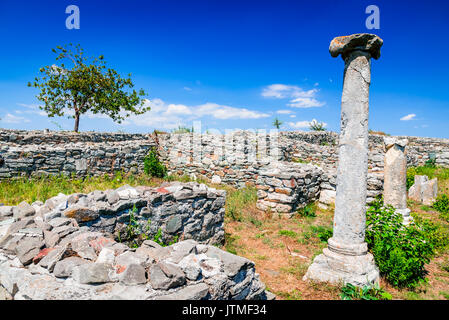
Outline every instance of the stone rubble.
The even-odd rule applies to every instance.
[[[254,263],[248,259],[231,254],[211,245],[223,242],[224,191],[213,189],[197,183],[167,183],[158,188],[124,186],[116,190],[96,191],[86,195],[78,194],[68,196],[61,194],[42,203],[33,203],[34,214],[26,204],[7,208],[2,206],[0,222],[7,222],[0,235],[0,300],[47,300],[62,299],[67,300],[130,299],[186,299],[267,299],[265,288],[254,268]],[[151,228],[180,235],[181,241],[165,247],[151,240],[145,240],[135,249],[117,241],[119,225],[130,217],[128,211],[135,205],[139,210],[135,217],[151,218]],[[110,196],[117,192],[119,197]]]

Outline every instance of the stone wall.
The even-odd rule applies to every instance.
[[[333,132],[282,132],[280,135],[282,152],[285,160],[297,159],[314,163],[323,167],[330,167],[336,169],[338,165],[338,134]],[[418,137],[398,136],[397,139],[408,139],[409,143],[407,147],[407,162],[408,166],[419,166],[424,165],[429,158],[429,153],[435,153],[436,159],[436,164],[445,167],[449,167],[449,139],[427,138]],[[379,171],[383,171],[383,165],[385,151],[383,144],[384,135],[369,134],[369,171],[374,172]]]
[[[106,173],[112,173],[116,171],[143,172],[143,160],[149,149],[156,145],[150,135],[136,134],[86,132],[86,133],[4,130],[0,130],[0,179],[26,175],[38,175],[59,174],[83,176],[88,175],[100,175]]]
[[[192,177],[201,177],[240,187],[248,183],[255,185],[260,169],[276,161],[291,161],[310,162],[320,166],[330,176],[335,176],[338,163],[338,134],[331,132],[264,132],[239,131],[226,134],[160,134],[156,136],[148,134],[101,133],[78,133],[34,131],[0,130],[0,178],[4,178],[27,174],[55,174],[60,173],[82,175],[97,175],[122,170],[126,172],[143,172],[143,159],[149,148],[157,146],[162,159],[169,169],[169,173],[181,175],[186,174]],[[423,165],[429,158],[429,152],[435,152],[437,165],[449,167],[449,139],[409,137],[398,137],[408,139],[407,154],[408,166]],[[384,154],[383,135],[369,135],[369,171],[372,175],[371,194],[381,191]],[[331,180],[325,187],[333,184]],[[380,189],[374,189],[380,184]]]
[[[297,208],[318,200],[320,193],[320,187],[323,175],[323,170],[316,166],[308,164],[294,163],[284,163],[280,162],[266,167],[260,171],[256,184],[258,199],[256,207],[264,211],[269,210],[276,213],[291,215]]]
[[[320,166],[324,172],[321,181],[321,190],[328,190],[323,193],[326,198],[332,198],[335,191],[335,181],[338,162],[338,134],[331,132],[266,132],[238,131],[226,134],[160,134],[156,136],[148,134],[100,133],[93,132],[85,133],[5,130],[0,130],[0,178],[5,178],[23,175],[56,174],[97,175],[114,172],[119,170],[138,173],[143,171],[143,159],[150,148],[157,147],[162,160],[166,165],[170,174],[187,175],[193,178],[205,178],[217,183],[224,183],[239,187],[249,184],[256,184],[260,171],[278,161],[296,161],[310,163]],[[449,167],[449,139],[409,137],[398,137],[408,139],[407,154],[408,166],[423,165],[429,158],[429,152],[435,153],[437,165]],[[384,148],[382,135],[369,135],[369,148],[368,201],[383,192],[383,182]]]
[[[6,226],[28,216],[35,216],[46,225],[48,221],[58,218],[69,224],[67,219],[74,219],[73,224],[86,227],[91,231],[108,233],[118,241],[126,241],[130,231],[134,230],[145,233],[148,237],[153,238],[160,232],[160,240],[166,242],[172,241],[176,238],[184,240],[190,239],[209,244],[222,244],[224,240],[223,222],[225,211],[225,191],[207,187],[203,183],[163,183],[159,188],[144,187],[142,186],[134,188],[126,185],[115,190],[95,191],[88,194],[76,194],[68,195],[60,194],[43,202],[37,201],[30,205],[24,202],[16,206],[0,206],[0,225]],[[57,231],[48,231],[45,235],[46,241],[57,242],[68,233],[74,232],[72,227],[64,227]],[[131,223],[134,229],[128,229]]]

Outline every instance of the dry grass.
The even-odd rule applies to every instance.
[[[271,214],[262,212],[256,209],[255,202],[244,206],[241,211],[241,221],[236,221],[228,216],[225,221],[225,228],[227,235],[227,240],[224,249],[247,258],[255,262],[256,270],[260,275],[261,279],[266,285],[268,290],[277,295],[277,299],[296,300],[300,299],[311,300],[320,300],[339,299],[340,287],[321,283],[305,282],[302,278],[314,257],[321,252],[326,243],[320,240],[316,230],[320,227],[329,228],[332,224],[333,211],[317,211],[317,217],[313,218],[296,216],[290,219],[286,218],[272,218]]]

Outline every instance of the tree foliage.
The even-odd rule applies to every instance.
[[[281,128],[279,127],[284,123],[281,121],[277,118],[276,117],[273,123],[273,126],[277,128],[277,129]]]
[[[27,86],[41,89],[37,98],[45,104],[39,107],[46,112],[49,117],[60,116],[66,114],[75,119],[74,131],[78,132],[80,116],[89,111],[95,114],[104,114],[119,123],[132,114],[142,114],[150,109],[144,106],[144,100],[140,98],[146,94],[142,89],[138,91],[133,89],[134,85],[131,79],[131,74],[124,78],[120,76],[116,70],[107,67],[102,54],[97,58],[87,57],[79,44],[75,46],[71,44],[67,46],[59,46],[51,50],[57,55],[56,60],[61,62],[60,66],[54,64],[40,68],[40,77],[36,77],[33,83],[29,82]]]

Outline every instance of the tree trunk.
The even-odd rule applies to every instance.
[[[79,131],[79,121],[80,115],[79,113],[75,113],[75,124],[74,131],[77,132]]]

